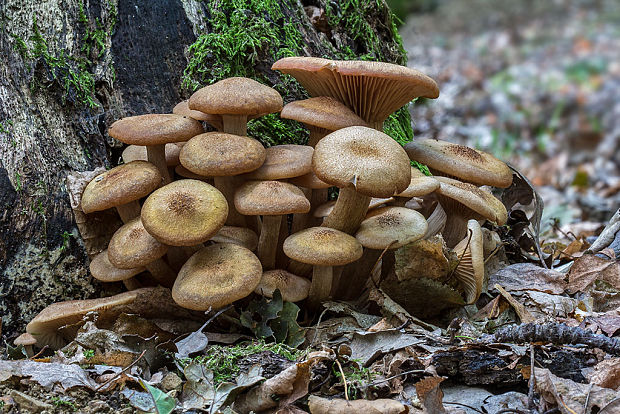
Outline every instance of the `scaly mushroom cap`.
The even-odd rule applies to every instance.
[[[250,137],[216,132],[212,132],[195,136],[186,143],[180,153],[180,160],[182,165],[189,170],[199,175],[212,177],[219,176],[232,176],[256,170],[265,162],[266,151],[260,142]]]
[[[277,288],[281,291],[283,301],[296,302],[306,299],[308,296],[311,284],[309,280],[298,276],[281,269],[265,271],[262,276],[261,280],[254,292],[272,299],[273,293]]]
[[[358,116],[349,108],[337,100],[327,96],[317,97],[291,102],[284,106],[280,114],[280,118],[292,119],[307,125],[333,131],[351,126],[369,126],[366,122]]]
[[[395,249],[420,239],[424,236],[427,230],[427,223],[423,215],[413,210],[402,207],[384,207],[372,211],[365,220],[361,223],[360,227],[355,236],[358,241],[366,248],[382,250],[386,248]]]
[[[249,228],[232,226],[223,226],[211,240],[220,243],[230,243],[237,244],[253,251],[257,248],[258,242],[258,237],[256,233]]]
[[[307,213],[310,209],[310,203],[301,190],[292,184],[278,181],[250,181],[243,184],[237,191],[234,198],[235,207],[241,214],[248,215],[278,215],[300,213]]]
[[[362,246],[354,237],[335,229],[324,227],[312,227],[290,235],[283,244],[284,253],[290,258],[306,264],[325,266],[335,266],[348,264],[359,259],[363,252]]]
[[[111,264],[120,269],[130,269],[147,265],[165,255],[168,250],[168,246],[159,242],[149,234],[143,226],[139,216],[124,225],[115,232],[110,241],[108,247],[108,257]]]
[[[507,219],[507,212],[505,206],[495,197],[491,193],[479,188],[473,184],[465,183],[445,177],[436,176],[436,180],[440,181],[440,186],[436,193],[439,195],[439,200],[448,215],[453,214],[458,211],[460,215],[468,219],[473,218],[484,218],[501,226],[505,224]],[[466,211],[465,207],[472,212]]]
[[[115,167],[95,177],[87,186],[82,194],[81,205],[83,211],[88,214],[95,211],[99,211],[118,206],[134,201],[146,196],[158,187],[162,181],[161,175],[156,167],[151,163],[144,161],[132,161],[132,162]]]
[[[257,169],[245,175],[243,178],[257,180],[276,180],[300,176],[309,173],[312,169],[312,158],[314,150],[311,146],[284,144],[270,147],[266,149],[266,155],[264,163]]]
[[[283,101],[279,93],[274,89],[249,78],[237,77],[231,77],[202,88],[197,91],[190,97],[189,104],[190,109],[197,110],[206,113],[223,115],[227,114],[234,115],[249,115],[247,116],[278,112],[282,109]]]
[[[126,280],[146,270],[143,266],[138,266],[133,268],[123,269],[114,266],[109,259],[108,250],[106,249],[91,260],[89,268],[92,276],[96,279],[105,282],[113,282]]]
[[[452,249],[459,258],[458,266],[454,271],[454,276],[460,283],[464,292],[466,303],[469,304],[475,303],[481,294],[485,275],[482,231],[479,223],[475,220],[469,220],[467,225],[468,231],[468,235]]]
[[[125,164],[137,160],[148,161],[147,154],[147,150],[146,146],[136,145],[128,145],[122,153],[122,159]],[[167,143],[165,146],[165,151],[166,163],[168,167],[179,165],[179,156],[182,146],[180,143]]]
[[[219,115],[209,114],[196,110],[189,109],[189,100],[184,100],[176,105],[173,109],[173,114],[177,114],[183,116],[206,122],[214,127],[219,130],[223,129],[222,128],[222,117]]]
[[[450,175],[462,181],[480,185],[489,185],[502,188],[508,188],[512,182],[512,173],[509,167],[503,162],[485,152],[468,147],[444,141],[432,139],[422,139],[413,141],[405,145],[405,149],[411,159],[427,165],[434,173],[438,172],[441,175]]]
[[[420,197],[431,193],[439,188],[440,184],[435,178],[424,175],[421,171],[416,168],[411,167],[411,180],[408,187],[402,192],[395,196],[402,197]]]
[[[162,243],[175,246],[193,246],[206,241],[216,234],[225,223],[228,213],[228,205],[224,196],[214,187],[202,181],[187,179],[173,182],[153,192],[146,200],[142,209],[141,217],[144,228],[155,238]]]
[[[316,145],[312,161],[313,169],[319,179],[327,183],[343,188],[353,186],[358,193],[372,197],[390,197],[405,190],[410,183],[411,171],[409,158],[401,146],[387,135],[374,129],[357,126],[338,130],[326,136]]]
[[[324,96],[333,97],[350,108],[359,116],[367,122],[372,124],[381,123],[392,113],[417,97],[435,98],[439,97],[439,90],[434,80],[418,71],[402,66],[382,62],[360,61],[336,61],[322,58],[310,57],[289,57],[278,60],[271,68],[291,75],[297,79],[312,97]]]
[[[174,114],[148,114],[124,118],[116,121],[109,128],[108,133],[113,137],[126,144],[141,145],[159,145],[174,142],[186,141],[196,135],[200,134],[204,131],[201,123],[194,119]]]
[[[239,245],[226,243],[219,243],[201,249],[191,257],[180,270],[172,290],[172,297],[182,307],[195,310],[219,309],[252,293],[261,280],[262,268],[260,261],[251,251]]]

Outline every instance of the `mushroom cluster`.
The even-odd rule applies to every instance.
[[[438,98],[438,87],[431,78],[413,69],[387,63],[360,61],[338,61],[309,57],[291,57],[279,60],[271,68],[296,77],[312,98],[284,104],[276,90],[248,78],[227,78],[201,89],[175,107],[172,114],[148,114],[119,119],[108,129],[111,136],[129,145],[123,153],[123,164],[95,177],[84,190],[81,206],[85,214],[116,207],[124,224],[113,236],[107,248],[91,261],[92,276],[102,281],[123,281],[129,290],[158,284],[171,289],[171,296],[180,306],[194,310],[218,309],[255,292],[269,297],[278,288],[286,300],[306,302],[311,309],[345,289],[363,287],[377,259],[384,256],[385,252],[440,233],[462,258],[460,271],[461,291],[469,303],[476,300],[482,289],[478,225],[485,219],[500,225],[506,223],[506,209],[488,190],[488,186],[508,187],[513,176],[504,163],[478,150],[436,140],[417,140],[403,147],[382,132],[383,122],[389,115],[417,97]],[[247,121],[275,112],[305,125],[311,133],[308,145],[278,145],[267,148],[247,134]],[[426,164],[436,176],[428,177],[411,167],[411,159]],[[337,201],[328,201],[328,188],[339,187]],[[355,283],[346,278],[354,273]]]

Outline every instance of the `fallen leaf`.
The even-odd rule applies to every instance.
[[[570,270],[569,275],[569,280],[567,288],[569,293],[573,294],[579,292],[584,292],[596,281],[601,281],[607,283],[616,289],[620,289],[620,263],[608,260],[592,255],[585,255],[575,260]]]
[[[401,403],[393,400],[381,399],[371,401],[367,400],[358,400],[348,401],[344,399],[334,399],[330,400],[311,395],[308,400],[308,404],[311,414],[331,414],[335,413],[344,414],[405,414],[409,412],[409,409]]]
[[[565,275],[557,271],[546,269],[530,263],[517,263],[505,267],[489,277],[489,287],[499,283],[506,291],[513,293],[518,291],[533,290],[554,294],[563,294],[566,288]]]
[[[168,394],[156,388],[141,380],[140,385],[148,392],[151,397],[153,401],[153,405],[154,411],[158,414],[169,414],[175,409],[176,403],[175,399]]]
[[[445,379],[441,377],[428,377],[421,380],[415,384],[417,395],[424,408],[425,412],[436,414],[442,414],[446,412],[442,402],[443,394],[439,386]]]
[[[594,367],[593,371],[588,374],[587,378],[590,383],[604,388],[608,388],[620,391],[620,358],[609,358],[611,359],[606,359],[600,362]]]
[[[419,337],[409,334],[404,333],[396,329],[377,332],[355,332],[349,345],[352,352],[351,359],[356,360],[363,366],[367,366],[383,354],[399,350],[409,346],[415,345],[424,342]]]
[[[94,380],[89,377],[85,370],[78,365],[73,364],[49,363],[36,362],[31,360],[7,361],[0,360],[0,382],[3,382],[13,377],[29,379],[48,389],[54,386],[59,386],[65,390],[75,387],[86,387],[94,390],[98,385]]]

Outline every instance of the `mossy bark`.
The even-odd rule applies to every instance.
[[[44,2],[5,0],[0,3],[0,126],[0,310],[3,337],[14,336],[41,309],[52,302],[101,295],[103,287],[92,280],[88,272],[88,260],[78,234],[66,190],[65,179],[68,172],[91,170],[99,166],[111,167],[119,162],[121,145],[106,134],[108,126],[119,117],[138,114],[170,112],[173,106],[196,88],[225,76],[244,75],[275,86],[288,101],[302,98],[306,95],[293,79],[271,71],[270,66],[277,58],[293,55],[314,55],[341,59],[357,57],[403,63],[405,58],[384,0],[366,2],[313,0],[304,2],[289,0],[52,0]],[[301,126],[272,115],[250,123],[248,132],[268,144],[304,141],[308,137]],[[402,111],[402,116],[395,121],[401,141],[410,136],[406,111]],[[247,47],[228,48],[226,44],[241,35],[248,38]],[[314,26],[308,15],[318,12]]]

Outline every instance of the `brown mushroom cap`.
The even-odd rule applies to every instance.
[[[236,208],[241,214],[248,215],[278,215],[298,213],[307,213],[310,209],[310,203],[301,190],[292,184],[278,181],[250,181],[243,184],[235,193],[234,202]]]
[[[338,61],[313,57],[289,57],[278,60],[271,68],[291,75],[297,79],[312,97],[325,96],[333,97],[346,105],[367,122],[372,124],[381,123],[392,113],[417,97],[435,98],[439,97],[439,90],[435,82],[429,77],[416,70],[390,63],[366,61]]]
[[[216,132],[212,132],[195,136],[186,143],[180,153],[181,164],[190,171],[203,176],[230,176],[237,175],[255,170],[265,163],[266,151],[260,142],[250,137]]]
[[[188,108],[210,114],[252,115],[265,114],[281,111],[283,103],[282,98],[278,92],[274,89],[249,78],[237,77],[231,77],[202,88],[197,91],[190,97]]]
[[[129,145],[123,150],[122,155],[123,162],[126,163],[137,160],[148,161],[147,154],[147,150],[146,146],[136,145]],[[165,146],[165,157],[167,166],[175,166],[179,164],[179,156],[182,146],[180,143],[167,143]]]
[[[363,252],[362,245],[353,237],[341,231],[325,227],[312,227],[291,235],[285,241],[283,245],[284,253],[290,258],[303,263],[322,266],[335,266],[347,264],[359,259]]]
[[[120,269],[130,269],[147,265],[160,258],[168,252],[168,246],[159,242],[149,234],[143,226],[139,216],[124,225],[115,232],[110,241],[108,247],[108,257],[111,264]]]
[[[211,240],[220,243],[231,243],[240,245],[252,251],[256,250],[258,243],[258,237],[256,233],[249,228],[232,226],[223,226]]]
[[[226,243],[219,243],[204,248],[193,255],[180,270],[172,290],[173,299],[182,307],[196,310],[219,309],[252,293],[261,280],[262,268],[260,261],[251,251],[239,245]]]
[[[222,128],[222,117],[219,115],[208,114],[197,110],[193,110],[189,108],[189,100],[184,100],[176,105],[173,109],[173,114],[177,114],[183,116],[195,119],[200,121],[204,121],[208,123],[214,127],[219,130]]]
[[[19,346],[19,345],[26,346],[31,346],[36,344],[37,343],[37,339],[29,333],[25,332],[20,335],[13,341],[14,345]]]
[[[468,218],[483,218],[501,225],[505,225],[507,218],[507,212],[505,206],[495,197],[489,192],[479,188],[473,184],[465,183],[445,177],[436,177],[440,182],[440,186],[436,193],[440,196],[440,201],[448,215],[454,214],[455,209],[461,209],[461,207],[454,207],[447,204],[449,198],[466,207],[472,211],[474,217],[465,216]]]
[[[291,102],[284,106],[280,114],[281,118],[296,120],[307,125],[333,131],[351,126],[369,126],[366,122],[358,116],[350,109],[339,101],[333,98],[326,96],[317,97]]]
[[[459,258],[458,266],[454,271],[454,276],[460,283],[464,292],[466,303],[469,304],[475,303],[481,294],[484,281],[485,272],[483,248],[483,238],[480,224],[475,220],[469,220],[467,225],[468,231],[468,235],[460,242],[453,249]]]
[[[479,185],[489,185],[502,188],[508,188],[512,182],[512,172],[506,164],[488,153],[465,146],[433,139],[422,139],[413,141],[405,145],[405,149],[411,159],[425,164],[432,170],[442,175],[448,174],[463,181]]]
[[[214,187],[204,182],[190,179],[186,179],[173,182],[153,192],[146,200],[142,209],[141,218],[145,229],[155,238],[162,243],[177,246],[193,246],[208,240],[224,225],[228,212],[228,204],[223,195]]]
[[[109,128],[108,133],[113,137],[126,144],[143,145],[159,145],[174,142],[187,141],[192,137],[203,132],[202,124],[197,120],[179,115],[173,114],[148,114],[124,118],[116,121]]]
[[[312,161],[313,169],[318,177],[323,181],[341,188],[345,187],[354,186],[357,193],[372,197],[390,197],[405,190],[410,182],[411,169],[409,159],[402,147],[390,137],[374,129],[357,126],[338,130],[326,136],[316,145]]]
[[[109,260],[108,250],[107,249],[97,255],[91,260],[89,268],[92,276],[96,279],[105,282],[111,282],[127,280],[140,273],[146,270],[143,266],[138,266],[133,268],[123,269],[115,267]]]
[[[395,249],[420,239],[424,236],[427,230],[427,223],[423,215],[413,210],[402,207],[384,207],[372,211],[366,219],[361,224],[355,236],[356,238],[364,247],[372,249]]]
[[[281,291],[283,301],[296,302],[306,299],[308,296],[311,284],[309,280],[280,269],[265,271],[262,276],[261,281],[254,291],[255,293],[263,295],[269,298],[273,298],[273,293],[277,288]]]
[[[409,186],[402,192],[395,196],[402,197],[418,197],[429,194],[438,189],[440,184],[435,178],[424,175],[421,171],[414,167],[411,167],[411,180]]]
[[[312,169],[312,158],[314,150],[311,146],[284,144],[270,147],[266,149],[266,155],[264,163],[257,169],[245,175],[244,178],[248,179],[263,180],[273,180],[282,179],[300,176],[309,173]]]
[[[125,204],[139,199],[146,196],[158,187],[162,181],[161,175],[156,167],[151,163],[144,161],[132,161],[132,162],[115,167],[95,177],[87,186],[82,195],[81,204],[82,210],[86,213],[103,210]]]
[[[331,185],[320,180],[312,170],[309,173],[299,176],[288,179],[288,182],[297,186],[312,189],[325,189],[331,187]]]

